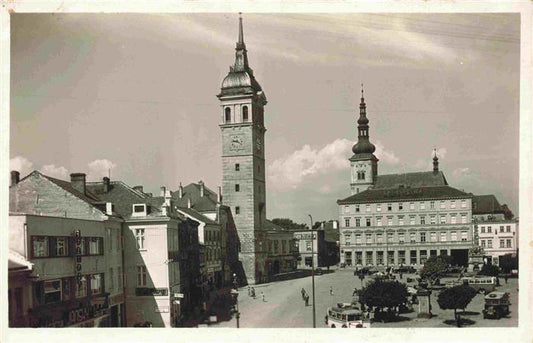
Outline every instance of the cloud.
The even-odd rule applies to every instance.
[[[348,170],[350,164],[348,160],[353,154],[351,150],[354,142],[346,139],[338,139],[320,148],[313,149],[310,145],[305,145],[300,149],[285,157],[277,159],[270,164],[268,168],[269,186],[280,189],[287,188],[296,188],[303,182],[308,179],[316,176],[329,174],[336,171],[343,170]],[[386,150],[382,144],[378,142],[376,145],[376,154],[384,163],[393,164],[399,163],[399,159],[395,156],[394,152]],[[323,192],[329,191],[327,185],[322,185],[319,189]]]
[[[17,156],[11,159],[10,160],[10,170],[13,171],[17,171],[19,172],[21,176],[25,175],[32,171],[33,163],[24,157],[21,156]]]
[[[469,167],[468,169],[467,167],[465,168],[458,168],[453,171],[452,174],[454,178],[461,178],[470,177],[472,176],[472,172]]]
[[[104,176],[108,176],[110,171],[116,167],[116,164],[106,159],[98,159],[89,163],[88,166],[89,169],[87,177],[88,180],[95,181],[100,180]]]
[[[46,175],[60,179],[64,179],[64,180],[68,179],[68,174],[69,176],[68,170],[64,167],[63,166],[57,167],[55,165],[51,164],[50,165],[46,165],[41,168],[41,172]]]
[[[437,157],[438,157],[440,161],[440,159],[444,159],[447,154],[447,149],[445,148],[440,148],[438,149],[437,150]],[[431,157],[435,156],[434,155],[434,151],[432,149],[431,153]]]

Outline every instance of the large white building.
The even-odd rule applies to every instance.
[[[433,171],[384,175],[377,175],[378,159],[374,155],[375,147],[369,140],[369,121],[366,115],[366,105],[362,95],[358,123],[358,141],[352,149],[354,154],[350,159],[351,165],[351,177],[350,190],[352,195],[337,202],[339,206],[340,241],[340,262],[354,266],[390,266],[411,265],[419,268],[430,256],[443,255],[451,255],[455,264],[468,265],[468,249],[473,246],[472,213],[472,194],[450,187],[443,172],[439,171],[437,155],[433,159]]]

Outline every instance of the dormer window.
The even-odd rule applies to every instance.
[[[147,215],[147,211],[146,204],[133,204],[132,207],[132,216],[145,216]]]

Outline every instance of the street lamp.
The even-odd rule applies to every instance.
[[[233,289],[231,290],[231,294],[235,303],[236,311],[236,327],[238,328],[240,327],[239,323],[240,315],[238,303],[238,297],[239,293],[237,290]]]
[[[313,319],[313,328],[316,328],[316,319],[315,298],[315,292],[314,271],[314,247],[313,220],[311,215],[309,214],[310,219],[311,223],[310,230],[311,228],[311,245],[312,251],[311,249],[312,257],[311,261],[312,273],[312,299],[313,305],[312,303]]]

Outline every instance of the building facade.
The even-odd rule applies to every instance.
[[[437,155],[433,160],[433,171],[401,174],[377,175],[377,159],[373,154],[375,148],[369,139],[369,121],[366,115],[366,105],[362,96],[358,124],[358,141],[352,149],[354,154],[350,159],[352,164],[351,175],[351,197],[336,201],[339,206],[340,240],[340,262],[350,266],[390,266],[411,265],[420,268],[430,256],[443,255],[452,255],[455,264],[468,265],[468,249],[473,246],[474,240],[472,226],[472,195],[449,186],[443,172],[439,171]]]
[[[266,130],[264,124],[264,107],[267,102],[264,92],[254,76],[253,71],[249,66],[246,47],[243,36],[242,18],[239,18],[239,37],[236,45],[235,62],[222,82],[221,91],[217,96],[221,106],[220,119],[220,127],[222,134],[222,173],[223,183],[222,188],[223,204],[231,208],[239,237],[239,259],[242,263],[247,283],[253,284],[265,281],[266,249],[267,239],[265,234],[266,202],[264,135]]]
[[[299,253],[296,247],[296,242],[292,231],[275,224],[269,220],[266,220],[266,230],[268,239],[267,248],[268,252],[267,269],[267,274],[268,280],[272,280],[275,275],[292,272],[297,269],[297,261]]]

